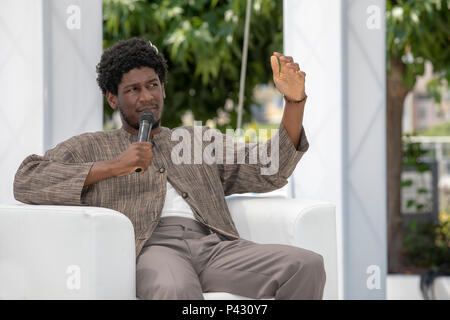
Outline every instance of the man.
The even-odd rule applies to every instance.
[[[224,291],[252,298],[301,299],[321,299],[326,278],[322,256],[304,249],[283,245],[257,244],[240,238],[229,213],[224,196],[236,193],[273,191],[284,186],[296,165],[309,146],[302,124],[306,96],[304,86],[305,75],[292,58],[276,53],[271,57],[275,85],[285,97],[286,105],[279,131],[271,140],[279,139],[279,153],[279,169],[273,174],[261,174],[263,163],[250,164],[248,159],[242,164],[235,160],[239,149],[248,157],[253,147],[248,144],[233,149],[233,161],[217,161],[211,164],[190,162],[174,163],[173,152],[176,142],[171,139],[175,131],[160,125],[163,114],[167,65],[163,57],[151,43],[143,39],[133,38],[116,44],[104,52],[97,67],[98,83],[112,108],[120,111],[123,127],[118,130],[82,134],[62,142],[42,156],[31,155],[22,162],[15,176],[14,193],[16,199],[29,204],[84,205],[112,208],[124,214],[133,222],[136,242],[136,274],[137,296],[143,299],[203,299],[203,292]],[[150,133],[155,145],[148,142],[136,142],[139,129],[139,116],[145,110],[152,110],[156,121]],[[196,127],[183,127],[191,135]],[[226,135],[221,134],[218,141],[226,141]],[[138,167],[143,169],[140,173],[134,172]],[[208,127],[201,127],[203,133]]]

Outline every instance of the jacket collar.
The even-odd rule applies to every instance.
[[[158,133],[153,136],[153,140],[156,142],[166,141],[166,140],[170,139],[171,134],[172,130],[166,127],[160,126],[161,129],[159,133]],[[119,130],[121,134],[125,136],[130,142],[136,142],[137,140],[137,135],[134,135],[126,131],[122,126]]]

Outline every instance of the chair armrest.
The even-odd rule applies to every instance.
[[[309,199],[292,199],[280,197],[265,197],[234,196],[226,198],[234,222],[241,237],[259,243],[273,243],[290,245],[313,251],[323,256],[327,279],[324,292],[324,299],[338,299],[339,292],[338,283],[338,267],[337,244],[335,205],[329,202]]]
[[[135,299],[135,246],[134,231],[131,221],[123,214],[110,209],[93,207],[28,205],[20,204],[18,205],[0,205],[0,299]]]

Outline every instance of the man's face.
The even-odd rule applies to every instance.
[[[163,111],[165,94],[164,85],[160,83],[159,77],[153,68],[145,67],[133,69],[123,75],[120,83],[118,87],[118,94],[115,96],[107,91],[107,98],[111,106],[115,110],[119,110],[124,128],[129,132],[137,135],[139,130],[139,115],[145,110],[150,110],[153,112],[155,121],[153,128],[158,128]]]

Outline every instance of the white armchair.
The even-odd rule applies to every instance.
[[[135,247],[133,226],[126,216],[114,210],[96,207],[58,206],[31,205],[20,204],[16,205],[0,205],[0,299],[136,299],[135,274]],[[338,299],[338,269],[335,206],[330,203],[317,200],[234,196],[227,199],[233,219],[241,237],[260,243],[275,243],[292,245],[311,250],[323,256],[327,278],[324,293],[324,299]],[[247,298],[221,292],[204,293],[205,299],[245,299]]]

